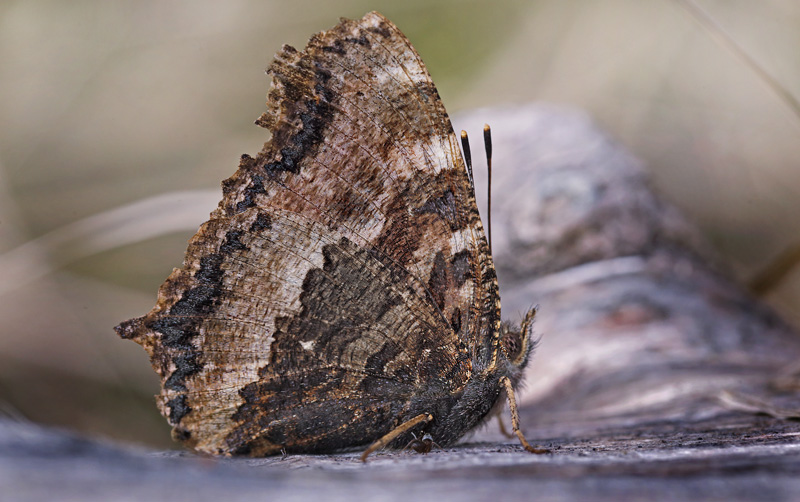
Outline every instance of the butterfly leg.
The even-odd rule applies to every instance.
[[[414,437],[401,451],[405,451],[409,449],[410,448],[412,448],[416,450],[418,446],[422,444],[422,443],[421,439],[417,438],[416,434],[412,433],[413,438]]]
[[[427,414],[421,414],[409,420],[395,428],[378,440],[373,443],[362,453],[361,458],[362,462],[366,462],[368,456],[375,451],[385,446],[397,437],[420,423],[425,423],[429,422],[433,419],[433,415]]]
[[[433,440],[431,435],[427,433],[420,438],[418,438],[412,433],[414,435],[414,439],[408,443],[402,451],[404,451],[410,448],[418,453],[425,454],[429,453],[433,447],[440,449],[442,449],[440,445],[439,445]]]
[[[496,416],[500,432],[504,437],[510,438],[514,437],[514,434],[509,432],[508,431],[505,426],[501,416],[499,413]]]
[[[540,454],[550,453],[550,450],[534,447],[529,444],[522,433],[519,428],[519,418],[515,398],[513,387],[509,378],[505,376],[501,378],[502,385],[504,385],[509,406],[511,413],[512,425],[512,429],[519,439],[524,448],[531,453]]]

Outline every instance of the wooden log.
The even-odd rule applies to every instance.
[[[518,315],[532,304],[541,305],[536,327],[542,339],[526,377],[528,390],[523,397],[523,423],[558,424],[601,420],[634,422],[665,418],[690,421],[695,417],[704,419],[749,405],[767,413],[782,409],[782,415],[800,415],[800,377],[800,335],[736,282],[687,220],[654,192],[644,168],[612,140],[597,130],[584,114],[540,106],[491,111],[491,119],[495,124],[494,250],[505,316]],[[463,127],[476,129],[481,120],[473,115],[466,118]],[[476,169],[476,182],[481,185],[483,170]]]
[[[207,500],[255,498],[348,500],[361,499],[410,500],[439,497],[462,500],[509,499],[650,500],[769,500],[795,498],[800,491],[800,425],[797,421],[800,339],[792,329],[733,280],[678,212],[653,193],[644,170],[624,150],[596,129],[582,113],[549,107],[533,106],[475,112],[460,119],[456,125],[477,131],[485,120],[494,124],[494,245],[505,315],[512,318],[532,304],[541,305],[537,328],[542,340],[527,374],[528,391],[520,393],[522,425],[530,441],[552,449],[550,455],[529,455],[513,440],[502,438],[493,424],[458,446],[421,455],[406,451],[383,451],[362,465],[357,452],[248,459],[214,459],[183,453],[152,452],[85,438],[23,422],[0,420],[0,497],[4,500],[140,500],[144,499]],[[484,173],[475,168],[479,187]]]

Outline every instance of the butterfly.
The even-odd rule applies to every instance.
[[[360,20],[348,20],[313,36],[302,52],[285,44],[267,71],[273,76],[266,111],[256,122],[272,134],[257,156],[242,155],[237,172],[222,183],[223,199],[188,244],[183,267],[174,270],[159,289],[157,305],[147,314],[116,326],[119,336],[145,348],[163,385],[157,404],[173,428],[173,437],[199,451],[213,454],[262,456],[283,452],[326,452],[369,445],[361,458],[384,446],[401,447],[423,433],[438,445],[449,446],[485,420],[503,395],[511,403],[513,428],[525,448],[536,453],[519,430],[514,395],[532,351],[533,308],[518,328],[502,322],[495,270],[474,197],[474,186],[447,114],[425,66],[407,38],[388,19],[373,11]]]

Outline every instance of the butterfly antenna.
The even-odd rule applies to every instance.
[[[471,153],[468,136],[466,131],[462,130],[461,133],[461,139],[462,147],[464,151],[464,156],[466,164],[469,180],[472,185],[473,191],[474,193],[474,181],[472,171],[472,164]]]
[[[489,124],[484,124],[484,140],[488,171],[488,185],[487,189],[488,195],[487,212],[488,234],[488,242],[490,255],[492,250],[491,211],[491,193],[492,171],[492,151],[491,130]]]

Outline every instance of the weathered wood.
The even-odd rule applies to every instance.
[[[259,459],[213,459],[186,453],[157,453],[115,446],[24,423],[0,420],[0,497],[4,500],[135,500],[304,499],[323,496],[325,500],[455,498],[460,500],[519,499],[773,500],[795,498],[800,491],[800,422],[793,419],[800,409],[798,368],[800,336],[730,278],[689,224],[650,190],[647,177],[633,158],[599,132],[581,113],[538,106],[477,112],[455,124],[476,132],[485,120],[493,123],[495,147],[493,248],[498,269],[505,316],[513,318],[532,304],[542,307],[536,324],[542,340],[527,376],[528,390],[519,394],[522,426],[530,442],[553,450],[548,456],[523,453],[515,439],[502,438],[493,423],[463,444],[424,455],[395,451],[378,452],[363,465],[358,452],[317,456],[297,455]],[[475,168],[479,187],[485,173]]]
[[[361,463],[358,452],[335,455],[272,457],[264,459],[212,459],[184,453],[160,454],[120,448],[27,424],[0,421],[0,488],[3,500],[192,500],[308,500],[313,496],[328,500],[417,500],[434,499],[483,500],[500,497],[504,500],[528,499],[625,500],[631,499],[666,500],[788,500],[800,493],[800,447],[796,439],[800,431],[798,423],[740,415],[686,425],[668,421],[646,427],[572,430],[573,438],[553,438],[546,442],[555,451],[548,456],[525,454],[518,445],[499,442],[471,443],[422,455],[411,452],[389,452],[377,455],[368,463]]]

